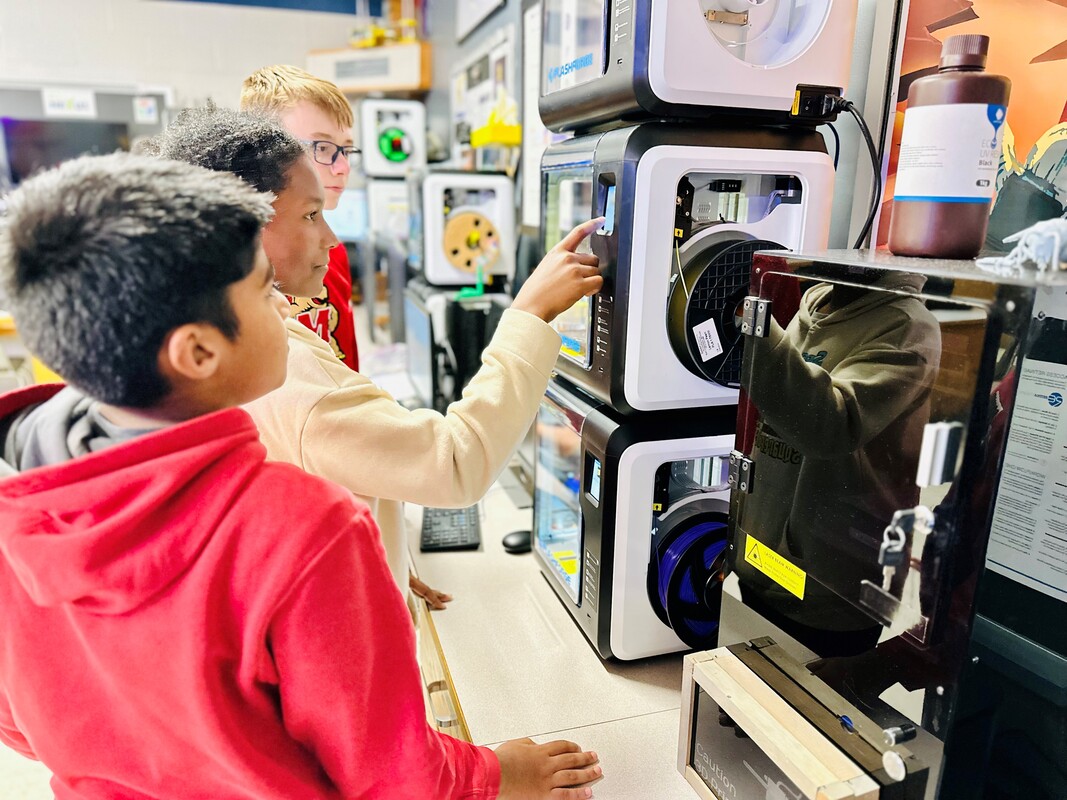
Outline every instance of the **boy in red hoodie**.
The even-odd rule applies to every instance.
[[[570,743],[509,742],[493,753],[437,733],[427,725],[408,612],[389,572],[371,515],[346,491],[288,465],[267,462],[254,425],[238,406],[278,387],[286,377],[286,307],[260,243],[261,228],[272,213],[271,196],[258,193],[235,176],[174,162],[119,155],[78,159],[28,181],[8,199],[7,215],[0,221],[0,286],[29,348],[69,379],[70,387],[35,386],[0,398],[0,584],[0,741],[50,767],[59,800],[178,798],[224,800],[371,798],[415,800],[590,797],[589,788],[562,788],[590,781],[600,774],[593,755]],[[301,499],[301,516],[290,515],[293,498]]]

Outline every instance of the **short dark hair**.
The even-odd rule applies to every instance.
[[[232,339],[238,334],[237,323],[226,289],[252,272],[259,231],[272,214],[271,197],[257,192],[235,177],[171,161],[125,154],[81,157],[27,180],[7,198],[7,212],[0,220],[0,290],[28,348],[70,383],[98,400],[115,405],[143,408],[159,403],[171,390],[156,364],[167,333],[181,325],[198,321],[214,325]]]
[[[160,157],[186,162],[217,171],[232,172],[260,191],[278,193],[285,189],[288,182],[287,173],[294,163],[308,155],[304,145],[272,119],[261,113],[239,111],[209,106],[182,110],[161,134],[145,145],[147,151]]]

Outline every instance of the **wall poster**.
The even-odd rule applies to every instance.
[[[898,67],[890,86],[892,138],[888,148],[888,169],[876,228],[879,247],[887,243],[897,162],[908,90],[913,80],[936,73],[942,42],[954,34],[985,34],[991,38],[987,72],[1008,76],[1012,85],[986,248],[1003,252],[1012,246],[1001,243],[1003,237],[1041,220],[1062,215],[1067,208],[1067,0],[904,0],[902,7],[901,40],[897,46]]]

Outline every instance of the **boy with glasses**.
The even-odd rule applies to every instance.
[[[277,65],[260,69],[245,79],[240,100],[240,109],[267,112],[276,116],[281,125],[305,145],[312,157],[315,170],[323,186],[326,211],[335,209],[346,186],[352,167],[360,155],[352,139],[353,113],[348,101],[336,86],[295,67]],[[323,290],[313,297],[290,296],[294,318],[328,342],[339,360],[355,371],[359,368],[358,349],[351,306],[352,280],[348,255],[343,244],[331,249]]]

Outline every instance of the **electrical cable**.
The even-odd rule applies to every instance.
[[[854,117],[864,138],[870,156],[874,181],[872,189],[870,207],[867,217],[852,249],[860,249],[867,239],[870,233],[882,194],[882,186],[881,165],[871,133],[864,119],[851,101],[840,98],[834,98],[835,109],[847,111]]]
[[[691,301],[691,293],[685,282],[680,256],[680,251],[677,239],[675,239],[675,252],[678,278],[683,286],[687,301]]]
[[[838,169],[841,146],[840,136],[832,122],[827,124],[827,126],[833,135],[835,145],[834,160],[834,167],[835,171]]]

